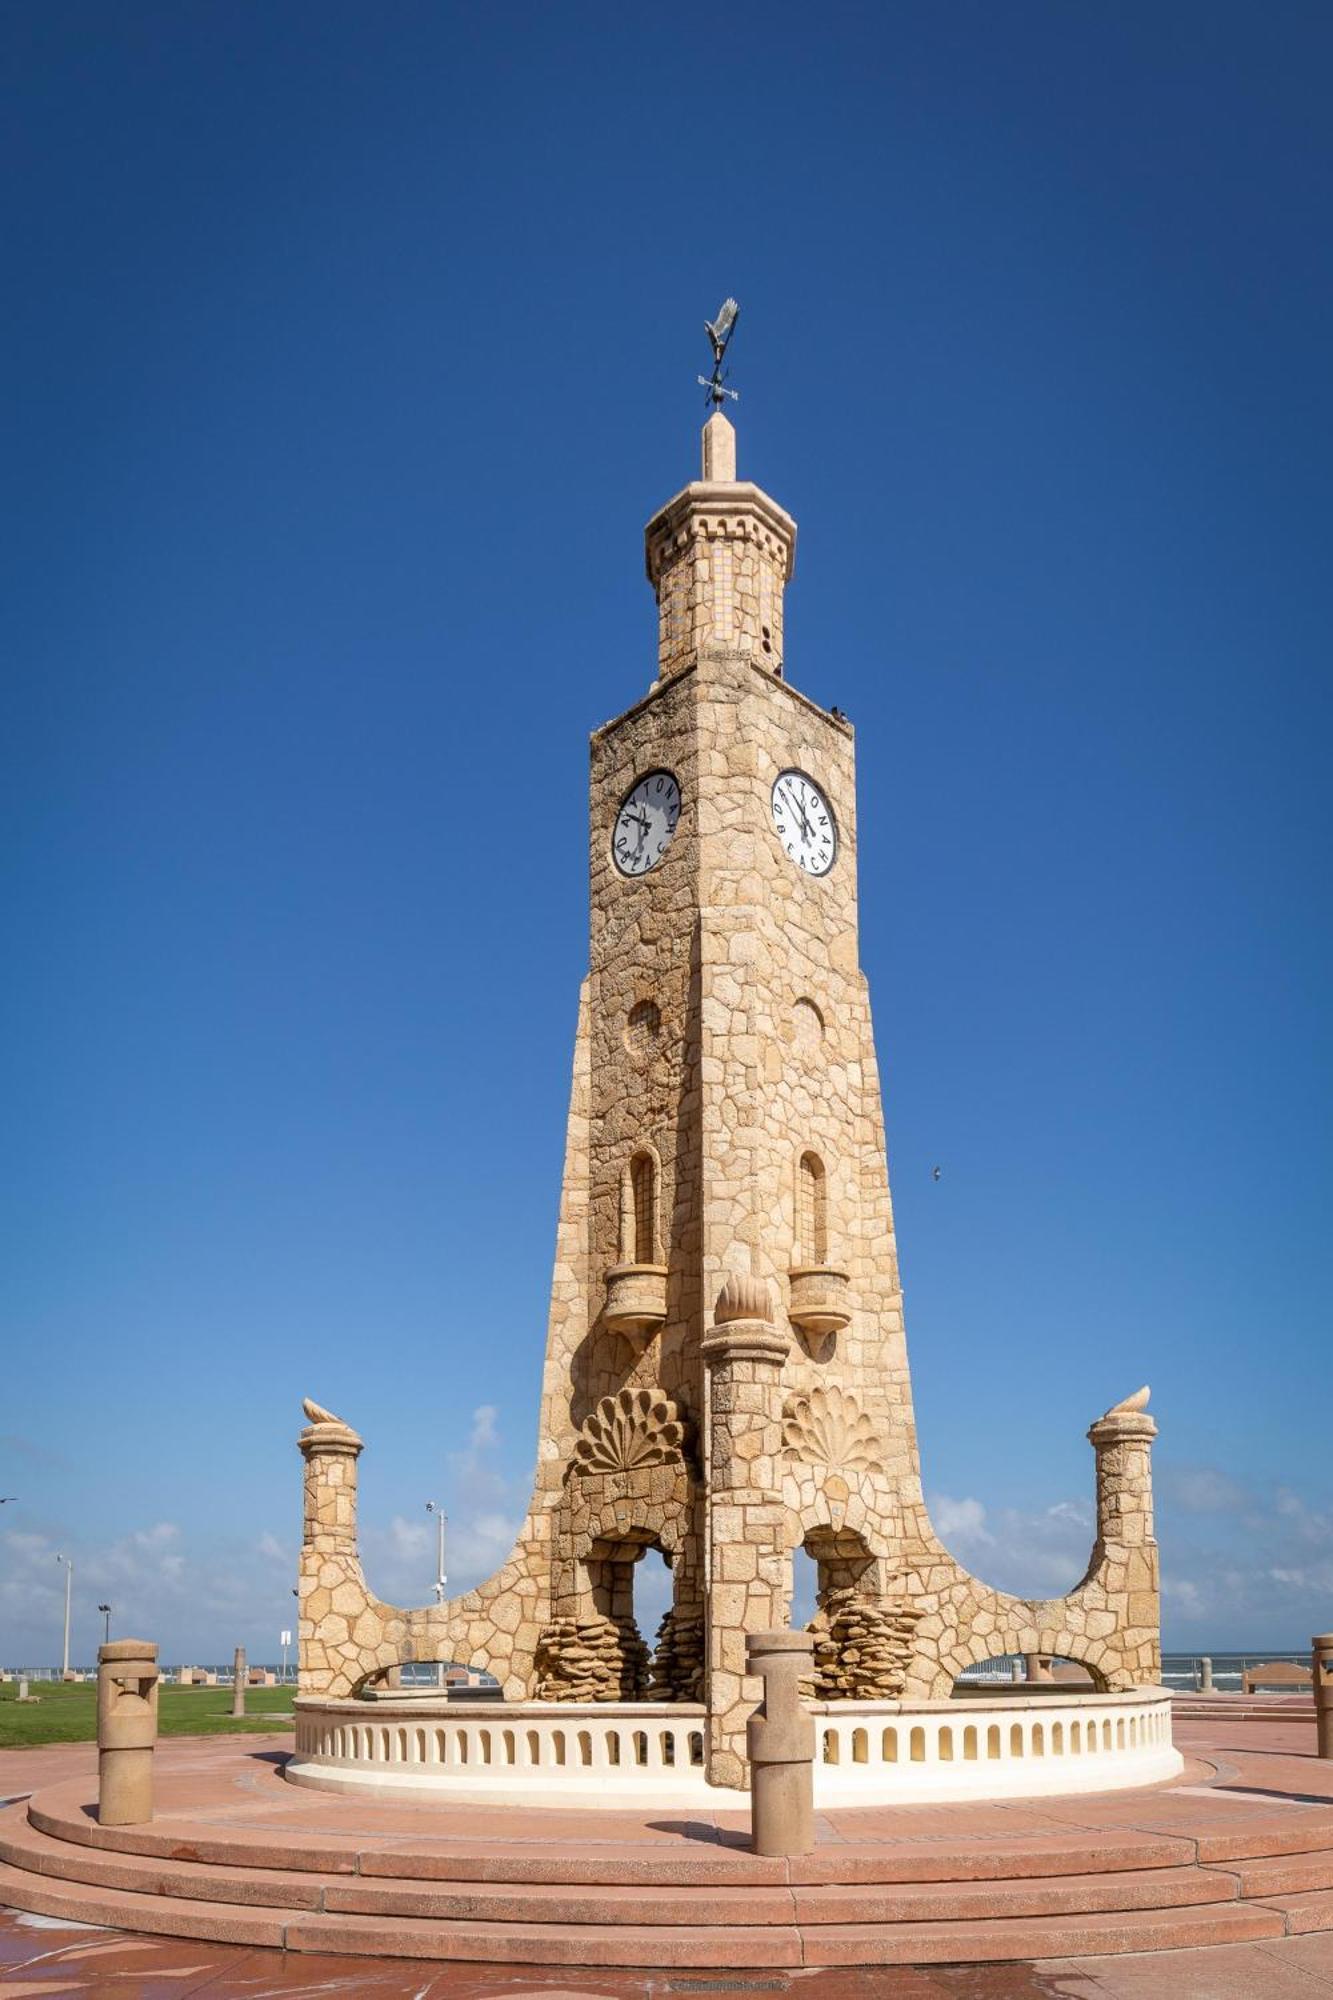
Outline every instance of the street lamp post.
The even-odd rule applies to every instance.
[[[109,1643],[109,1628],[112,1605],[103,1602],[97,1606],[98,1612],[104,1615],[104,1643]]]
[[[62,1664],[62,1680],[69,1675],[71,1600],[72,1578],[74,1568],[73,1560],[57,1552],[55,1559],[66,1567],[63,1651]]]
[[[442,1608],[446,1601],[446,1590],[445,1545],[447,1516],[433,1500],[426,1503],[426,1512],[435,1514],[437,1525],[437,1577],[433,1586],[438,1606]],[[437,1664],[437,1687],[445,1687],[445,1663],[441,1659]]]

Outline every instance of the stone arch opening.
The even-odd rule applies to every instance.
[[[469,1701],[476,1700],[500,1702],[504,1699],[503,1688],[486,1660],[462,1660],[445,1651],[438,1659],[432,1656],[408,1659],[388,1666],[376,1668],[357,1681],[349,1691],[351,1695],[369,1700],[390,1699],[401,1693],[417,1694],[432,1687],[443,1699]]]
[[[1065,1692],[1078,1692],[1080,1685],[1100,1694],[1110,1691],[1111,1682],[1099,1657],[1103,1650],[1097,1642],[1091,1642],[1087,1652],[1072,1650],[1057,1651],[1051,1634],[1039,1640],[1030,1633],[992,1634],[984,1650],[974,1649],[972,1656],[953,1661],[953,1679],[948,1691],[953,1698],[975,1697],[983,1692],[989,1698],[1011,1694],[1027,1699],[1035,1687],[1065,1688]],[[1029,1670],[1034,1659],[1043,1663],[1035,1675]]]
[[[835,1595],[852,1589],[870,1595],[876,1576],[876,1559],[861,1535],[856,1530],[825,1525],[809,1528],[800,1546],[816,1568],[816,1610],[825,1610]]]
[[[823,1700],[873,1700],[894,1698],[902,1693],[916,1615],[897,1591],[886,1591],[883,1563],[857,1529],[820,1523],[796,1529],[803,1537],[792,1550],[793,1624],[797,1621],[798,1593],[813,1581],[814,1610],[804,1625],[814,1638],[814,1694]]]
[[[801,1543],[792,1550],[792,1578],[789,1602],[789,1618],[793,1629],[807,1629],[818,1607],[819,1576],[817,1562],[805,1544]]]

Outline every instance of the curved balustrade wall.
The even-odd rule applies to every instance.
[[[737,1793],[707,1785],[704,1774],[705,1710],[689,1704],[426,1704],[418,1696],[402,1702],[298,1699],[295,1754],[285,1772],[291,1782],[340,1791],[426,1794],[500,1802],[605,1805],[737,1802]],[[1169,1693],[1158,1687],[1119,1694],[956,1701],[811,1704],[817,1727],[816,1803],[823,1806],[1090,1792],[1156,1783],[1177,1775],[1183,1763],[1171,1742]]]

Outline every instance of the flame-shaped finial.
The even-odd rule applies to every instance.
[[[1146,1408],[1150,1398],[1150,1387],[1145,1385],[1106,1411],[1107,1416],[1134,1414]]]
[[[719,1293],[714,1310],[714,1324],[721,1325],[740,1320],[771,1321],[773,1316],[770,1288],[765,1280],[749,1274],[734,1273],[728,1276]]]
[[[304,1414],[311,1423],[320,1423],[335,1424],[345,1428],[351,1428],[330,1411],[309,1398],[305,1398],[302,1405]]]

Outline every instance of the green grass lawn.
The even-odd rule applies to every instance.
[[[61,1742],[94,1741],[96,1736],[96,1683],[67,1684],[30,1681],[30,1692],[41,1696],[40,1703],[18,1703],[18,1682],[0,1683],[0,1747],[11,1748]],[[162,1686],[159,1697],[159,1735],[239,1734],[248,1730],[290,1730],[294,1685],[247,1689],[247,1717],[233,1721],[229,1714],[232,1696],[230,1687],[197,1689]]]

